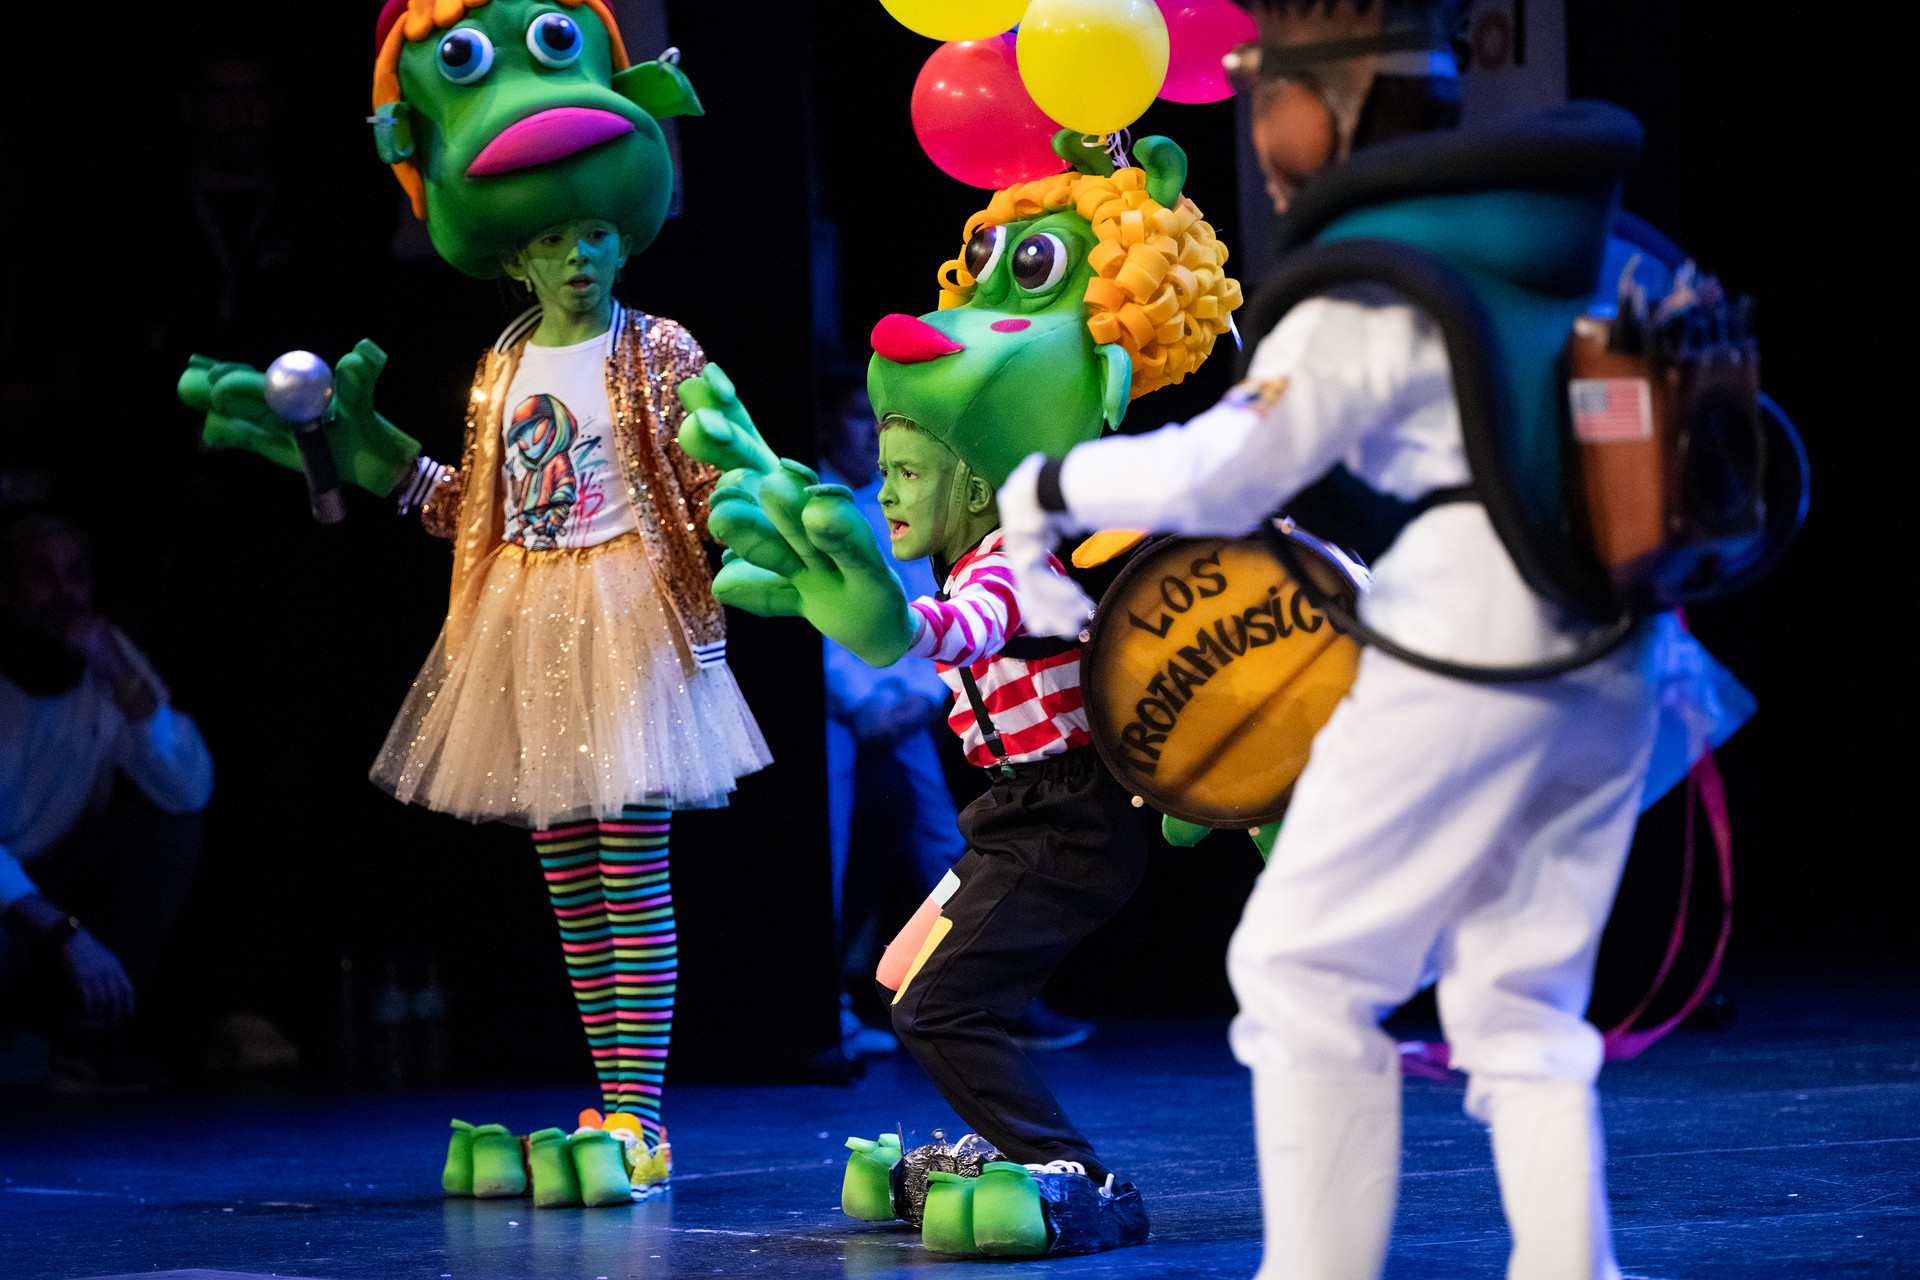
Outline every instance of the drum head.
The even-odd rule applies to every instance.
[[[1233,539],[1161,539],[1142,548],[1101,600],[1082,658],[1082,690],[1095,745],[1117,779],[1153,808],[1179,819],[1219,828],[1261,826],[1283,815],[1294,782],[1306,765],[1311,742],[1353,682],[1360,652],[1304,596],[1262,536]],[[1351,597],[1352,583],[1309,537],[1295,537],[1295,555],[1327,592]]]

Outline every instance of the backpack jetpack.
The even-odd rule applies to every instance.
[[[1789,418],[1761,390],[1751,299],[1731,300],[1663,235],[1618,207],[1621,178],[1639,154],[1643,133],[1632,115],[1607,103],[1579,102],[1493,125],[1409,136],[1364,149],[1304,188],[1280,227],[1281,263],[1243,313],[1242,377],[1259,340],[1301,300],[1346,286],[1385,286],[1433,318],[1447,350],[1472,482],[1408,502],[1377,492],[1341,467],[1288,503],[1283,516],[1369,562],[1384,554],[1406,524],[1441,502],[1478,502],[1527,585],[1588,629],[1573,652],[1544,662],[1485,667],[1418,654],[1366,625],[1348,601],[1319,592],[1282,537],[1272,539],[1277,556],[1339,630],[1424,670],[1478,683],[1515,683],[1563,674],[1611,653],[1650,614],[1730,593],[1756,581],[1781,559],[1805,519],[1809,494],[1807,455]]]

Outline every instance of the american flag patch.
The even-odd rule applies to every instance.
[[[1575,439],[1586,444],[1651,439],[1653,426],[1649,383],[1645,379],[1614,378],[1610,379],[1572,379],[1568,384]]]

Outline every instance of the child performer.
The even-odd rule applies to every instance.
[[[922,1218],[927,1246],[948,1251],[1029,1254],[1088,1251],[1145,1241],[1149,1223],[1138,1190],[1115,1179],[1008,1033],[1073,946],[1125,904],[1144,875],[1148,848],[1127,793],[1112,778],[1093,749],[1079,694],[1079,646],[1026,638],[1001,544],[993,487],[939,438],[902,418],[888,418],[880,431],[881,506],[896,561],[932,558],[941,592],[907,602],[843,485],[795,485],[815,477],[787,461],[759,487],[757,506],[779,527],[805,531],[792,553],[841,580],[809,618],[863,659],[883,666],[903,656],[929,657],[957,696],[949,721],[973,763],[988,769],[992,787],[958,817],[967,850],[880,965],[879,981],[892,997],[893,1028],[957,1113],[995,1149],[982,1180],[953,1190],[971,1203],[943,1214],[941,1190],[913,1184],[896,1205],[882,1173],[866,1205],[842,1200],[857,1216]],[[1047,1190],[1090,1212],[1079,1233],[1050,1232],[1037,1175],[1048,1178]],[[730,396],[689,430],[702,431],[715,416],[744,416]],[[735,550],[752,538],[728,533]],[[716,528],[738,518],[723,509]]]
[[[659,230],[673,176],[657,118],[701,111],[673,53],[630,68],[616,25],[601,0],[499,0],[469,7],[456,0],[391,0],[379,18],[374,96],[376,140],[446,259],[472,276],[510,275],[537,300],[484,355],[468,403],[461,464],[438,465],[371,407],[385,355],[366,341],[340,361],[326,432],[341,475],[420,511],[428,530],[455,542],[448,618],[372,769],[373,780],[398,798],[474,821],[504,821],[532,829],[609,1118],[583,1112],[582,1124],[630,1131],[635,1182],[664,1182],[670,1167],[659,1110],[678,965],[667,843],[674,809],[722,806],[738,778],[770,763],[766,745],[724,661],[724,626],[700,542],[716,473],[679,450],[677,384],[706,367],[702,349],[676,322],[620,307],[610,290],[628,256]],[[183,399],[208,410],[207,442],[251,448],[287,465],[300,465],[285,424],[266,409],[259,373],[197,358],[182,382]],[[516,1195],[524,1186],[517,1139],[457,1124],[445,1182],[449,1191]],[[537,1203],[624,1201],[624,1179],[602,1161],[544,1162],[539,1140],[532,1149]]]
[[[1117,1180],[1007,1033],[1069,950],[1129,899],[1143,875],[1147,850],[1131,800],[1096,756],[1080,699],[1080,646],[1026,636],[1002,544],[993,488],[1029,449],[1061,452],[1119,422],[1129,400],[1182,377],[1204,360],[1240,298],[1213,233],[1182,193],[1186,158],[1168,138],[1146,138],[1134,149],[1142,167],[1121,169],[1064,133],[1056,143],[1075,171],[1005,189],[967,224],[963,254],[942,269],[942,308],[919,318],[889,315],[875,328],[868,386],[880,423],[881,504],[895,561],[932,556],[943,591],[909,602],[847,490],[770,453],[717,370],[681,387],[692,414],[681,437],[691,453],[729,469],[713,496],[713,530],[731,550],[713,589],[720,598],[759,613],[799,614],[872,666],[913,654],[933,658],[957,698],[949,720],[975,763],[990,770],[992,788],[959,817],[968,850],[881,961],[879,979],[893,991],[893,1027],[956,1110],[997,1152],[982,1152],[975,1138],[922,1185],[900,1175],[899,1149],[855,1139],[842,1205],[854,1217],[920,1219],[930,1249],[1018,1255],[1081,1253],[1144,1242],[1149,1224],[1138,1190]],[[1151,306],[1157,319],[1129,326],[1111,313]],[[1128,256],[1128,230],[1154,236]]]

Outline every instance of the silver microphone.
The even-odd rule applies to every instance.
[[[324,360],[310,352],[296,349],[277,358],[266,371],[265,399],[269,408],[290,424],[302,459],[314,518],[323,524],[339,523],[346,516],[339,477],[323,424],[333,393],[332,372]]]

